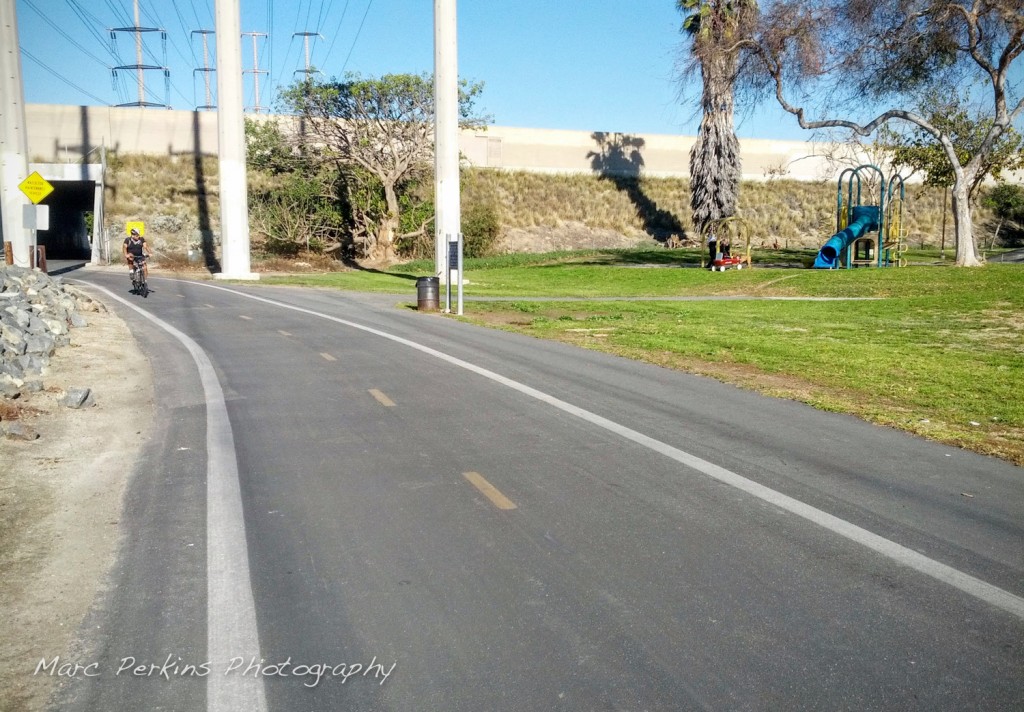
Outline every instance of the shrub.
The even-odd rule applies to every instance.
[[[497,243],[501,226],[497,208],[492,204],[476,204],[463,211],[462,220],[463,244],[463,253],[465,257],[475,258],[491,256]]]

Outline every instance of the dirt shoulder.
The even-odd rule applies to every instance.
[[[0,617],[5,623],[0,645],[0,709],[20,712],[44,709],[56,678],[33,674],[39,660],[65,654],[93,600],[103,588],[119,542],[123,498],[133,464],[123,451],[124,434],[146,433],[153,418],[152,372],[124,322],[111,313],[86,313],[88,326],[71,330],[72,345],[57,351],[42,379],[46,389],[25,399],[20,420],[41,436],[30,441],[0,439]],[[72,387],[90,387],[96,403],[77,411],[58,404],[59,399]]]

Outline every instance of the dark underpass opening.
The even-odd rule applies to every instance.
[[[53,192],[39,203],[49,207],[49,229],[37,231],[37,244],[45,247],[47,259],[89,259],[91,255],[91,242],[90,238],[94,216],[94,204],[96,188],[95,181],[67,181],[49,180],[54,187]]]

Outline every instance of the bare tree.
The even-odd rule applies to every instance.
[[[969,191],[985,168],[987,158],[1024,110],[1021,87],[1010,82],[1010,71],[1024,50],[1024,14],[1018,0],[778,0],[762,13],[757,40],[748,44],[760,57],[777,101],[807,129],[844,128],[866,137],[890,121],[908,122],[931,136],[942,148],[952,168],[952,199],[957,246],[956,265],[980,266]],[[955,94],[969,87],[984,87],[987,98],[984,113],[990,123],[974,154],[962,158],[950,134],[916,107],[924,105],[923,97]],[[811,113],[827,118],[808,119]]]

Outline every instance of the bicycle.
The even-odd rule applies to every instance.
[[[134,293],[139,294],[144,298],[148,297],[149,290],[144,269],[145,261],[145,257],[136,257],[133,261],[130,271],[130,275]]]

